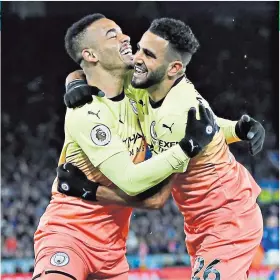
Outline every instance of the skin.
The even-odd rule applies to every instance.
[[[135,55],[134,59],[135,69],[132,79],[132,85],[137,88],[143,88],[147,89],[152,100],[157,101],[165,97],[172,86],[175,80],[182,76],[186,67],[180,59],[179,54],[176,53],[168,41],[156,35],[149,31],[146,31],[138,44],[138,50]],[[139,69],[145,73],[140,73],[136,70]]]
[[[127,48],[131,50],[130,37],[125,34],[123,34],[121,29],[115,22],[111,20],[106,18],[102,18],[91,24],[87,29],[86,33],[86,37],[82,45],[86,44],[88,47],[83,48],[82,55],[84,60],[90,63],[94,62],[95,63],[99,62],[100,66],[106,69],[108,68],[109,70],[118,69],[118,70],[129,67],[133,67],[133,59],[132,52],[129,54],[121,54],[122,50]],[[92,67],[92,65],[87,65],[88,67]]]
[[[86,29],[86,33],[81,43],[81,55],[83,59],[81,63],[81,66],[85,74],[87,80],[90,85],[98,87],[104,92],[109,99],[121,93],[123,88],[123,78],[127,71],[133,67],[133,57],[130,42],[130,37],[122,33],[121,28],[113,21],[105,17],[94,22]],[[124,54],[123,51],[128,51],[128,54]],[[107,83],[108,79],[111,83]]]

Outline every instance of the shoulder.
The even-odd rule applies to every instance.
[[[103,102],[101,97],[96,97],[95,95],[92,102],[88,104],[85,104],[84,106],[73,109],[67,109],[66,116],[66,120],[68,124],[72,124],[81,128],[88,123],[92,124],[95,123],[102,123],[106,124],[111,123],[114,119],[114,117],[110,109],[106,104],[107,103]]]
[[[173,87],[167,95],[166,100],[163,104],[162,117],[170,115],[177,116],[179,117],[188,113],[189,109],[193,107],[197,109],[200,102],[202,102],[206,107],[210,107],[208,103],[198,92],[192,83],[186,78],[185,78],[175,86]]]
[[[186,106],[190,103],[192,103],[196,100],[198,92],[196,90],[193,84],[186,78],[184,78],[175,86],[171,89],[168,95],[169,99],[170,99],[170,103],[180,104],[181,106],[179,107],[183,107]]]

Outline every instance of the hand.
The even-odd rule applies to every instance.
[[[248,115],[243,115],[239,121],[237,123],[235,129],[236,135],[242,140],[246,140],[249,144],[249,150],[250,154],[254,156],[262,150],[263,145],[265,138],[265,130],[261,123],[252,118]]]
[[[206,146],[211,142],[218,129],[218,127],[215,121],[213,114],[200,103],[199,104],[200,121],[196,119],[196,108],[191,108],[188,113],[188,118],[184,138],[178,143],[185,152],[191,158],[195,156]]]
[[[83,199],[92,201],[96,201],[96,194],[99,184],[88,180],[86,176],[81,170],[70,163],[66,163],[61,165],[57,168],[58,188],[59,192],[64,194],[70,196],[78,197]]]
[[[99,89],[88,85],[86,80],[78,79],[69,83],[66,88],[66,92],[64,96],[64,101],[65,105],[69,108],[74,108],[82,106],[88,103],[92,102],[93,98],[92,95],[97,95],[99,91]]]

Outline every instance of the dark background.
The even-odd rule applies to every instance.
[[[68,73],[78,68],[67,55],[64,49],[64,36],[67,29],[71,24],[85,15],[98,12],[116,21],[123,31],[131,37],[133,50],[153,18],[166,16],[180,19],[189,24],[200,43],[201,47],[187,69],[186,74],[203,96],[207,99],[218,116],[231,119],[239,119],[244,112],[261,121],[266,130],[266,140],[263,151],[256,157],[249,157],[246,144],[235,144],[231,147],[234,154],[252,173],[257,180],[278,180],[279,112],[279,71],[278,2],[78,2],[2,2],[1,60],[2,74],[2,176],[2,258],[33,257],[33,245],[32,236],[50,198],[50,190],[64,136],[63,128],[65,108],[63,102],[64,82]],[[132,219],[130,239],[128,245],[128,253],[137,254],[142,250],[152,253],[185,253],[183,226],[183,220],[171,199],[163,210],[153,212],[135,211]],[[269,203],[260,202],[264,216],[272,220],[273,229],[278,226],[278,207],[277,199],[270,198]],[[149,222],[153,219],[153,225]]]

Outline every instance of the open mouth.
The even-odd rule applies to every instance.
[[[120,54],[123,56],[128,56],[133,57],[132,50],[132,49],[130,46],[122,49],[121,48]]]
[[[134,74],[132,74],[136,77],[141,77],[146,76],[148,72],[147,71],[147,70],[143,68],[136,65],[135,64],[134,70]]]

